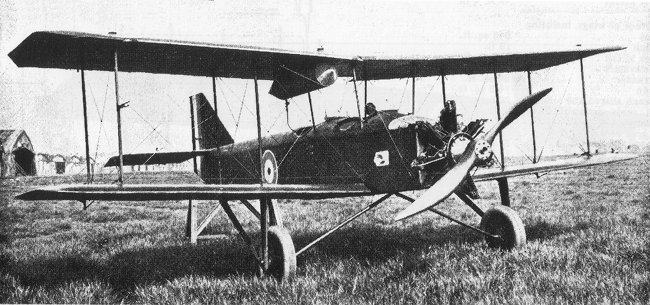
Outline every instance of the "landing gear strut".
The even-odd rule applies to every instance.
[[[526,244],[526,235],[523,223],[517,212],[504,204],[509,202],[509,197],[502,197],[502,205],[498,205],[491,208],[484,212],[465,194],[461,192],[454,192],[458,197],[479,216],[481,216],[481,221],[479,227],[477,228],[452,217],[432,207],[428,210],[485,236],[488,247],[509,250],[521,247]],[[411,202],[416,200],[397,192],[397,196]],[[504,194],[504,189],[500,188],[502,195]]]

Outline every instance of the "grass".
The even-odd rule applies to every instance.
[[[278,303],[282,304],[439,303],[554,303],[649,303],[650,299],[650,156],[612,165],[551,173],[540,178],[525,177],[510,179],[513,204],[526,224],[528,245],[511,253],[487,249],[480,235],[431,214],[417,216],[404,222],[391,222],[392,217],[408,203],[392,198],[298,258],[298,277],[290,282],[279,282],[271,278],[258,278],[250,254],[222,212],[207,229],[212,234],[223,234],[223,238],[192,245],[184,238],[186,202],[97,202],[84,212],[76,202],[28,202],[15,200],[14,196],[35,185],[82,181],[84,177],[26,178],[0,181],[0,303]],[[336,200],[278,202],[285,223],[299,249],[339,221],[368,204],[371,197]],[[198,183],[197,178],[183,172],[165,175],[143,174],[130,178],[132,183],[161,182]],[[442,209],[455,216],[475,224],[480,219],[453,198],[444,203]],[[499,200],[495,182],[478,184],[483,199],[479,203],[485,208]],[[259,225],[241,205],[232,206],[250,233]],[[209,213],[210,202],[199,202],[201,214]]]

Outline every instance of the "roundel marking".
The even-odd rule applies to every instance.
[[[272,184],[277,184],[279,175],[277,162],[275,156],[272,151],[266,150],[263,154],[262,159],[264,174],[263,172],[264,182]]]

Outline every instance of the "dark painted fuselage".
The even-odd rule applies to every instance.
[[[362,128],[359,118],[340,117],[330,118],[315,127],[305,127],[289,132],[274,135],[262,138],[262,151],[271,151],[276,158],[277,164],[278,184],[325,184],[364,183],[371,189],[387,191],[392,190],[406,190],[422,188],[418,176],[418,170],[411,167],[411,163],[416,157],[417,146],[415,129],[411,127],[388,130],[389,123],[395,119],[405,115],[392,111],[381,111],[374,116],[364,120]],[[201,176],[206,183],[253,183],[260,182],[260,158],[257,139],[219,147],[203,158],[201,164]]]

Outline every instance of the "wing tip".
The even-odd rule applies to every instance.
[[[627,49],[627,47],[625,46],[615,45],[617,46],[612,46],[608,48],[608,51],[618,51]]]

